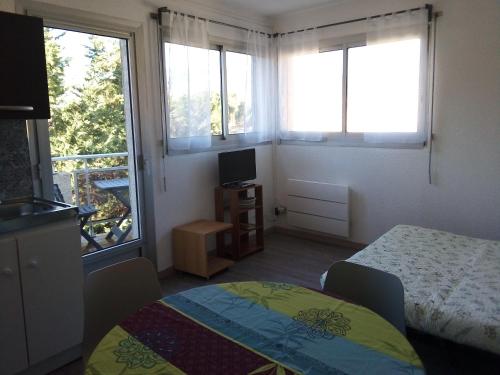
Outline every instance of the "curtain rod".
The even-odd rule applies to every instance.
[[[282,33],[276,33],[272,34],[258,31],[260,34],[275,38],[281,36],[302,32],[315,29],[320,29],[337,26],[353,23],[365,21],[369,18],[372,19],[397,14],[426,9],[428,12],[428,21],[430,22],[433,17],[433,5],[429,4],[425,4],[423,7],[419,7],[387,13],[366,17],[347,20],[303,29]],[[151,17],[157,20],[161,26],[161,13],[165,12],[185,15],[191,18],[196,18],[194,15],[184,13],[171,10],[165,6],[158,9],[158,13],[152,13]],[[223,22],[201,17],[196,17],[199,19],[212,23],[230,27],[246,31],[256,31],[247,28]]]
[[[194,15],[188,14],[181,12],[173,11],[166,7],[162,7],[158,9],[158,13],[151,13],[151,18],[158,20],[158,21],[161,26],[161,13],[173,13],[187,16],[190,18],[197,18],[201,20],[216,24],[230,27],[246,31],[255,31],[260,34],[265,35],[269,37],[273,37],[273,34],[263,32],[254,30],[240,26],[235,25],[227,23],[220,21],[209,19],[202,17],[195,17]]]
[[[380,18],[386,16],[420,10],[426,9],[428,12],[428,21],[431,22],[433,15],[433,6],[430,4],[426,4],[422,7],[419,7],[403,10],[371,16],[360,18],[352,19],[344,21],[317,26],[288,32],[281,33],[277,33],[273,34],[273,37],[282,36],[316,29],[320,29],[337,26],[364,21],[368,19]]]

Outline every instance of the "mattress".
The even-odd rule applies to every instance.
[[[405,312],[407,325],[418,330],[456,342],[472,346],[500,354],[500,241],[492,241],[473,238],[436,230],[407,225],[398,225],[363,250],[350,257],[348,261],[385,271],[398,276],[403,283],[405,294]],[[326,271],[321,278],[322,286],[326,277]]]

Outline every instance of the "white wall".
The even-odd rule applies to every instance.
[[[15,10],[15,0],[0,0],[0,11],[10,12],[14,12]]]
[[[443,17],[438,19],[435,115],[435,135],[433,166],[434,185],[429,185],[427,179],[428,148],[417,150],[282,145],[278,147],[278,160],[276,168],[278,175],[277,191],[280,203],[286,203],[285,191],[286,179],[296,178],[350,185],[352,189],[351,240],[369,243],[396,224],[403,223],[431,227],[468,235],[500,240],[500,89],[499,68],[500,6],[496,0],[469,1],[465,0],[434,1],[436,9],[443,11]],[[276,31],[285,31],[371,15],[423,5],[424,1],[378,0],[351,0],[335,6],[326,6],[285,15],[274,20]]]
[[[15,0],[19,11],[24,7],[38,7],[50,12],[50,6],[63,7],[81,17],[94,15],[98,18],[103,16],[116,23],[130,23],[141,30],[136,36],[139,100],[142,144],[144,156],[148,162],[145,174],[147,211],[155,218],[147,224],[156,228],[153,238],[149,238],[149,245],[156,249],[156,253],[159,272],[172,266],[171,231],[174,226],[201,218],[214,219],[214,188],[217,184],[217,153],[213,152],[175,156],[167,156],[163,162],[161,139],[162,141],[157,51],[155,22],[150,19],[150,12],[156,12],[158,7],[164,6],[245,27],[251,27],[266,31],[271,30],[267,19],[251,12],[245,12],[238,8],[220,10],[220,0],[197,1],[175,0],[146,0],[142,1],[130,0],[43,0],[36,2],[25,0]],[[273,189],[271,145],[256,147],[258,182],[263,183],[266,212],[271,212]],[[166,192],[163,186],[163,175],[167,180]],[[272,215],[267,215],[267,226]]]

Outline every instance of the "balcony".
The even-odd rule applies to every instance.
[[[100,154],[61,156],[52,158],[54,188],[56,199],[78,206],[82,214],[88,212],[89,217],[82,229],[81,246],[82,255],[113,246],[137,238],[138,234],[136,200],[130,198],[135,196],[135,184],[129,188],[128,183],[129,179],[133,181],[129,166],[129,156],[128,152]],[[115,181],[120,181],[127,185],[119,191],[107,187]],[[89,236],[90,240],[85,239],[85,232]]]

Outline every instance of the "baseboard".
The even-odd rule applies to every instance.
[[[298,238],[306,239],[308,240],[326,244],[336,246],[347,248],[352,250],[359,251],[366,247],[367,244],[358,243],[342,238],[318,232],[302,230],[298,229],[279,226],[273,227],[275,233],[279,233]]]
[[[158,272],[158,277],[160,280],[168,278],[174,275],[175,274],[175,270],[173,266],[171,266],[164,270]]]

